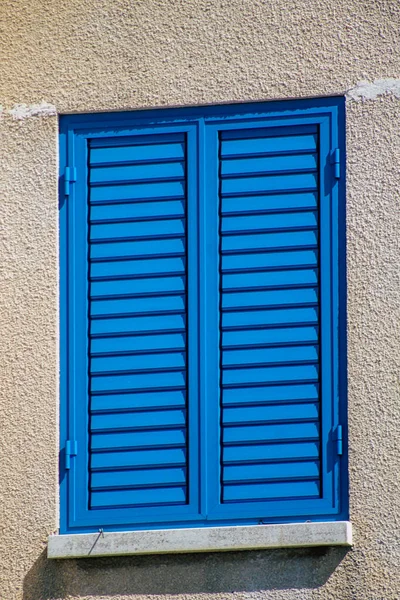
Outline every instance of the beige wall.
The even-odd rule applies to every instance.
[[[394,0],[0,0],[0,102],[4,107],[0,128],[0,600],[122,599],[179,600],[398,600],[400,596],[400,105],[395,82],[389,82],[395,93],[368,101],[347,103],[348,164],[347,169],[350,459],[351,517],[356,531],[353,550],[322,549],[48,562],[45,557],[47,535],[57,528],[58,294],[57,112],[112,110],[140,107],[341,94],[363,80],[400,77],[400,2]],[[36,108],[43,101],[51,106]]]

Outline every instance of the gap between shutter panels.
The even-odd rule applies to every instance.
[[[130,506],[164,506],[187,503],[187,430],[186,249],[186,135],[161,135],[130,138],[130,145],[113,140],[105,147],[95,142],[90,150],[90,354],[91,373],[90,424],[91,437],[90,478],[90,505],[91,509]]]
[[[299,497],[319,497],[321,480],[320,461],[319,347],[318,166],[318,145],[316,131],[298,129],[296,136],[270,136],[264,128],[256,131],[246,130],[219,132],[220,171],[219,194],[220,198],[221,376],[221,503],[236,503]]]

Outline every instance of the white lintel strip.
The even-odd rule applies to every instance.
[[[81,534],[51,535],[48,539],[48,558],[52,559],[145,554],[180,553],[230,551],[281,548],[327,546],[352,546],[352,529],[350,521],[325,522],[216,527],[116,532]]]

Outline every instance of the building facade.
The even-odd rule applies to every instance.
[[[399,5],[388,0],[362,3],[346,0],[330,4],[323,2],[206,1],[189,2],[158,0],[94,2],[89,1],[16,3],[5,0],[0,10],[1,103],[0,134],[1,295],[0,450],[0,598],[7,600],[116,599],[208,600],[297,599],[396,600],[400,597],[399,501],[399,407],[400,225],[398,206],[400,139],[397,125],[400,113]],[[60,461],[60,401],[60,360],[66,344],[60,332],[60,300],[62,289],[59,210],[65,191],[59,128],[64,116],[127,112],[134,118],[140,110],[192,107],[201,114],[202,107],[261,102],[264,111],[273,111],[274,101],[304,101],[310,107],[321,98],[344,104],[346,151],[340,174],[345,179],[347,304],[347,426],[344,438],[344,468],[348,478],[349,518],[354,532],[353,546],[323,546],[237,551],[72,558],[53,560],[47,557],[48,536],[58,532],[64,508],[58,486],[65,466]]]

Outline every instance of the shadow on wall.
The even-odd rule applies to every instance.
[[[224,553],[125,557],[70,560],[47,560],[45,551],[39,558],[25,577],[23,600],[59,600],[69,597],[142,595],[183,594],[204,594],[260,591],[264,590],[309,589],[323,586],[349,550],[344,548],[309,548],[305,549],[234,552]]]

